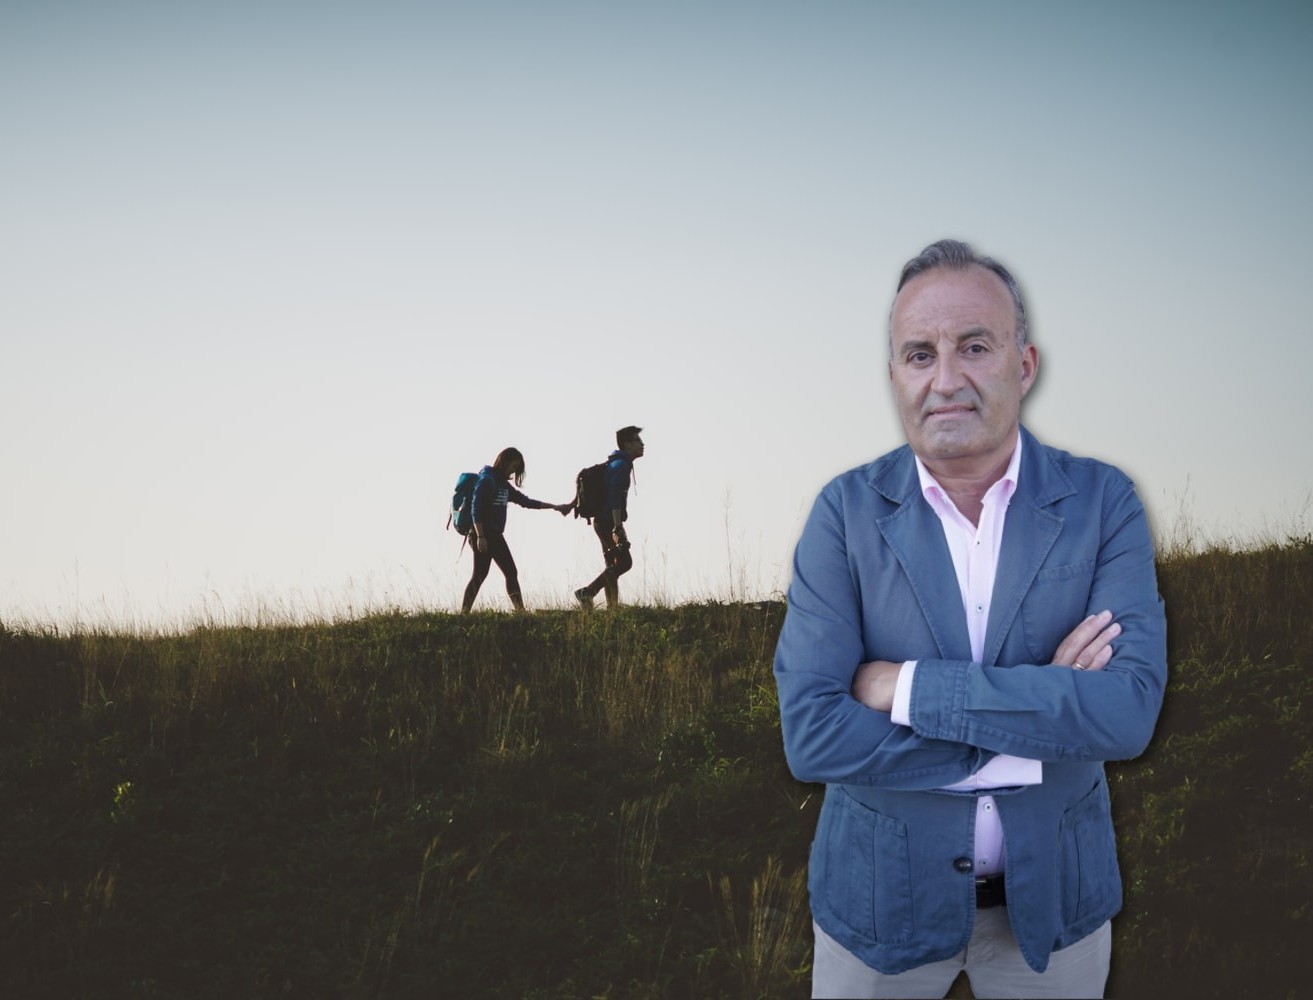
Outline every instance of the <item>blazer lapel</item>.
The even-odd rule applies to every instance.
[[[1039,571],[1062,530],[1064,519],[1046,509],[1048,505],[1075,492],[1074,483],[1052,463],[1044,449],[1023,426],[1021,433],[1023,440],[1021,465],[1018,486],[1007,511],[985,639],[984,665],[997,663],[1007,634],[1014,622],[1026,594],[1031,588]]]
[[[878,520],[877,524],[887,544],[900,563],[943,659],[971,660],[970,644],[960,590],[941,522],[921,494],[911,451],[904,447],[898,461],[870,484],[899,507],[894,512]]]

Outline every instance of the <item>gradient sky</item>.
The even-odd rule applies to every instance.
[[[457,605],[470,560],[444,522],[453,479],[514,444],[527,454],[529,495],[565,501],[579,467],[605,457],[621,424],[641,424],[648,447],[630,503],[637,567],[622,583],[625,596],[649,601],[774,595],[787,587],[791,550],[814,496],[829,477],[902,443],[885,370],[885,319],[899,265],[937,237],[962,237],[1012,267],[1027,294],[1042,371],[1022,417],[1043,441],[1114,462],[1134,477],[1160,538],[1180,528],[1225,539],[1308,531],[1313,493],[1313,339],[1308,302],[1313,164],[1313,9],[1309,5],[794,2],[3,2],[0,23],[0,619],[32,623],[153,625]],[[584,523],[515,508],[507,531],[530,606],[561,606],[601,565]],[[506,606],[495,570],[479,606]]]

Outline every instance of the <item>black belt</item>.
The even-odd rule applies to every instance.
[[[989,908],[1006,904],[1005,880],[1003,873],[991,876],[979,877],[975,878],[976,902],[977,908]]]

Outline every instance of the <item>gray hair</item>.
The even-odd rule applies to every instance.
[[[936,268],[947,268],[953,270],[961,270],[973,265],[978,265],[991,271],[1001,279],[1009,291],[1015,307],[1016,325],[1016,341],[1018,350],[1023,350],[1028,338],[1028,326],[1025,308],[1019,285],[1007,268],[992,258],[978,254],[965,242],[944,238],[928,246],[904,265],[897,284],[894,298],[910,280],[921,274]],[[890,350],[892,354],[892,319],[893,307],[891,303],[889,318]]]

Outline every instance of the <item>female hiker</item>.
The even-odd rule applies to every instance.
[[[571,503],[553,504],[529,498],[515,488],[523,483],[525,464],[522,453],[513,447],[501,450],[491,466],[484,466],[473,489],[472,502],[474,524],[471,543],[474,556],[473,574],[464,592],[462,612],[469,612],[494,560],[505,578],[507,592],[516,611],[524,611],[515,562],[504,537],[508,501],[530,509],[554,509],[565,515],[573,508]]]

